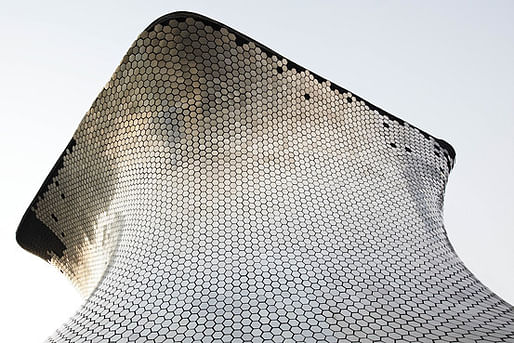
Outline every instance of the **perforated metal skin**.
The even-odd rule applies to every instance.
[[[194,13],[176,12],[158,19],[139,36],[80,124],[71,141],[24,216],[16,237],[23,247],[54,264],[73,281],[87,300],[74,316],[48,339],[52,342],[514,342],[514,309],[484,286],[463,266],[446,237],[442,213],[444,189],[456,155],[450,145],[417,129],[222,24]]]

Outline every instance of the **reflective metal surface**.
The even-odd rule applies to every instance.
[[[16,236],[21,245],[59,267],[87,298],[83,307],[49,338],[49,342],[514,342],[514,309],[482,285],[463,265],[447,240],[442,214],[444,188],[456,155],[450,145],[419,130],[220,23],[193,13],[177,12],[158,19],[138,37],[82,121],[73,138],[26,213]]]

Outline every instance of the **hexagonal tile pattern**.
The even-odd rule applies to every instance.
[[[466,269],[451,247],[444,229],[442,211],[444,189],[456,155],[450,145],[416,128],[222,24],[194,13],[176,12],[158,19],[138,37],[86,115],[25,215],[17,234],[20,245],[54,264],[70,278],[87,299],[75,315],[49,338],[48,342],[263,342],[514,342],[514,309],[484,286]]]

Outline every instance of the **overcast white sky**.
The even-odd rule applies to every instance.
[[[151,22],[165,13],[180,10],[195,11],[222,22],[246,34],[290,59],[364,98],[416,126],[452,144],[457,153],[457,162],[449,180],[445,203],[445,226],[456,251],[472,272],[491,289],[512,304],[514,298],[514,1],[254,1],[80,1],[21,1],[0,3],[0,152],[2,159],[0,204],[3,226],[0,232],[0,252],[2,272],[0,288],[2,340],[8,342],[41,342],[77,310],[82,301],[73,287],[57,270],[15,245],[15,230],[25,210],[91,104],[139,33]]]

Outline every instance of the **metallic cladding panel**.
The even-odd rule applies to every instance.
[[[49,342],[492,342],[514,342],[514,308],[487,289],[463,265],[447,240],[442,213],[444,188],[456,155],[450,145],[387,113],[346,90],[314,74],[234,30],[195,13],[176,12],[158,19],[139,36],[80,124],[71,141],[24,216],[16,237],[21,245],[59,267],[87,298],[83,307],[50,338]]]

